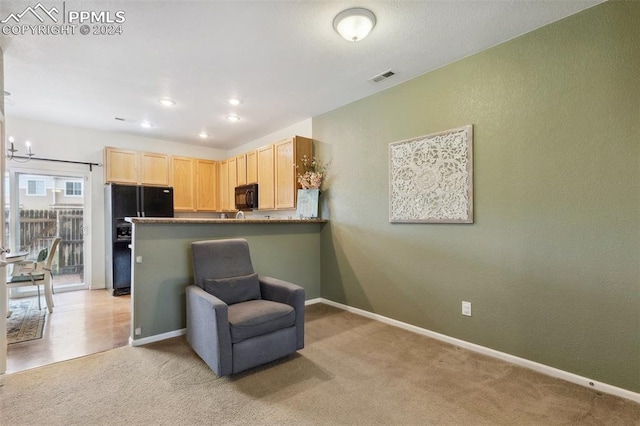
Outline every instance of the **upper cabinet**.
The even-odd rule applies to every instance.
[[[303,156],[313,157],[313,141],[308,138],[296,136],[219,162],[211,160],[135,151],[105,146],[104,156],[105,183],[115,183],[136,185],[169,186],[174,187],[174,210],[180,212],[202,212],[235,211],[235,188],[241,185],[258,183],[258,210],[295,209],[298,185],[296,176],[301,170]]]
[[[104,161],[105,183],[114,182],[114,183],[137,184],[138,182],[138,152],[109,147],[106,147],[104,151]]]
[[[171,183],[174,189],[174,211],[193,211],[204,212],[217,211],[218,207],[218,164],[216,161],[186,157],[172,157],[172,179]]]
[[[296,136],[274,144],[275,152],[275,209],[292,209],[296,208],[296,203],[297,189],[301,187],[297,182],[298,169],[302,170],[303,165],[302,160],[303,156],[310,158],[313,156],[313,144],[312,139]]]
[[[236,156],[236,182],[237,186],[245,185],[247,182],[247,173],[246,154],[241,154],[243,155]]]
[[[275,172],[274,145],[268,145],[257,150],[257,172],[258,194],[258,209],[275,209]]]
[[[302,156],[313,157],[313,144],[312,139],[296,136],[277,143],[260,148],[256,152],[257,161],[258,207],[261,210],[286,209],[295,209],[297,190],[300,187],[297,182],[298,166],[302,171]]]
[[[257,152],[258,151],[254,150],[246,153],[246,168],[247,184],[258,183],[257,174]]]
[[[104,156],[105,183],[138,184],[144,185],[165,186],[169,186],[169,159],[168,155],[164,154],[141,152],[110,147],[105,147]]]
[[[217,194],[218,180],[218,162],[209,160],[197,159],[196,158],[195,163],[196,179],[195,177],[196,205],[196,211],[218,211],[218,198]]]
[[[229,206],[230,195],[229,188],[229,169],[228,160],[220,161],[219,178],[219,190],[220,210],[225,211],[232,210]]]
[[[179,157],[172,157],[172,185],[174,189],[174,211],[194,211],[195,209],[195,172],[195,162],[193,158]]]
[[[226,208],[225,210],[235,210],[235,188],[237,185],[237,157],[233,157],[228,160],[228,198]]]
[[[140,154],[141,170],[140,183],[144,185],[169,186],[169,157],[165,154],[160,154],[141,152]]]

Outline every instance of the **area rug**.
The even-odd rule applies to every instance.
[[[13,344],[42,338],[43,329],[46,317],[46,305],[42,305],[42,309],[38,309],[38,303],[37,298],[26,298],[24,299],[17,299],[9,300],[9,310],[11,314],[7,319],[7,344]]]

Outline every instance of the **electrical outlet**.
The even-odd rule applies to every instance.
[[[141,327],[136,327],[138,328],[135,328],[134,332],[136,336],[138,336],[142,334]]]
[[[462,301],[462,315],[469,316],[471,316],[471,304],[470,302]]]
[[[141,264],[142,262],[142,256],[136,256],[136,263]]]

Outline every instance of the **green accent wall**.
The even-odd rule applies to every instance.
[[[186,328],[185,288],[193,283],[193,275],[191,251],[191,242],[211,239],[230,238],[244,238],[248,241],[254,270],[261,276],[270,276],[298,284],[304,288],[306,300],[320,297],[320,228],[325,225],[317,223],[253,224],[249,223],[209,224],[149,224],[139,223],[133,225],[133,259],[142,255],[142,263],[138,264],[133,261],[132,309],[132,338],[135,340],[177,331]],[[138,326],[143,332],[138,336],[134,335],[133,331]]]
[[[636,392],[640,392],[640,2],[611,2],[602,4],[369,97],[312,119],[318,157],[332,161],[323,201],[324,217],[331,221],[321,232],[321,293],[322,297]],[[474,124],[474,224],[389,224],[388,219],[388,143],[459,127]],[[462,300],[472,302],[472,317],[461,316]]]

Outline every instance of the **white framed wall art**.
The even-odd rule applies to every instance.
[[[389,144],[390,198],[389,221],[393,223],[473,223],[473,125],[467,126]]]

